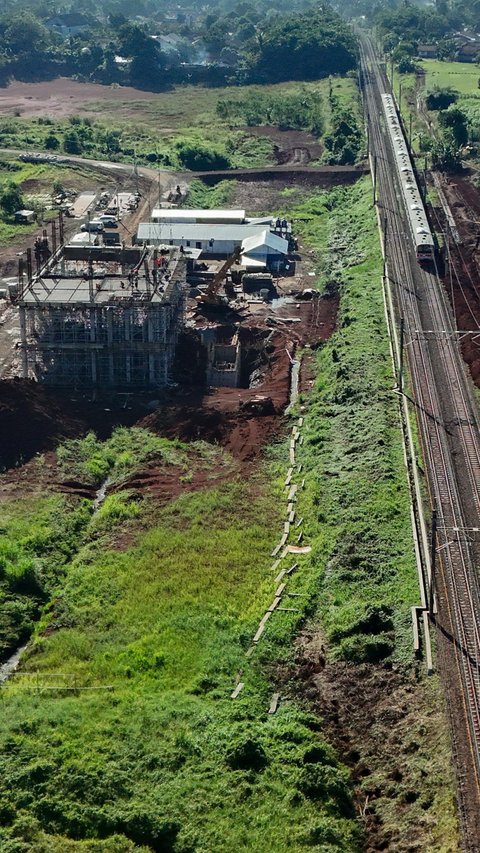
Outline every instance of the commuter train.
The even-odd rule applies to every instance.
[[[435,253],[434,240],[429,225],[421,194],[418,186],[410,157],[393,98],[391,95],[383,94],[382,98],[384,113],[394,155],[395,164],[401,187],[404,204],[409,222],[418,262],[426,262],[433,261]]]

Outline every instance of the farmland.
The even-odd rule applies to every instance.
[[[467,96],[478,95],[479,91],[478,81],[479,79],[479,72],[476,65],[467,63],[442,61],[436,60],[422,60],[419,64],[426,76],[426,89],[431,90],[435,85],[441,88],[450,87],[455,89],[463,96]]]

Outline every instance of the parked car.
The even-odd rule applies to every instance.
[[[98,219],[93,219],[81,225],[81,231],[86,232],[93,232],[91,233],[102,232],[104,229],[104,223]]]
[[[115,216],[104,214],[98,217],[98,220],[102,222],[105,228],[118,228],[118,222]]]

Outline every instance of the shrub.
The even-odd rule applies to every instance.
[[[9,182],[3,189],[0,195],[0,206],[4,212],[6,214],[10,216],[16,211],[24,207],[24,203],[20,188],[12,182]]]
[[[258,741],[251,737],[247,738],[234,744],[232,748],[226,753],[226,762],[231,769],[236,770],[249,770],[260,771],[269,763],[265,752],[262,746]]]
[[[64,138],[63,146],[65,152],[72,154],[82,154],[82,146],[78,134],[75,130],[71,130],[66,132]]]
[[[231,167],[231,162],[227,155],[217,149],[207,147],[201,143],[189,142],[181,142],[177,144],[178,156],[181,164],[186,168],[193,171],[203,171],[227,169]]]
[[[383,633],[372,637],[364,634],[360,634],[343,639],[339,644],[338,648],[337,657],[352,663],[377,663],[391,655],[395,646],[393,636]]]
[[[457,91],[449,87],[443,88],[436,87],[426,96],[426,105],[428,109],[433,111],[446,109],[458,100],[459,94]]]
[[[327,765],[313,764],[303,766],[298,783],[298,788],[307,798],[325,801],[328,797],[336,800],[344,816],[350,816],[353,810],[350,790],[348,784],[348,771]]]
[[[57,150],[60,146],[60,141],[53,133],[48,135],[45,139],[45,148],[48,150]]]

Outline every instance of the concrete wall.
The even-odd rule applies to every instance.
[[[237,387],[240,379],[241,349],[237,336],[231,344],[217,344],[213,343],[209,344],[208,349],[207,372],[206,376],[207,384],[216,387]]]

